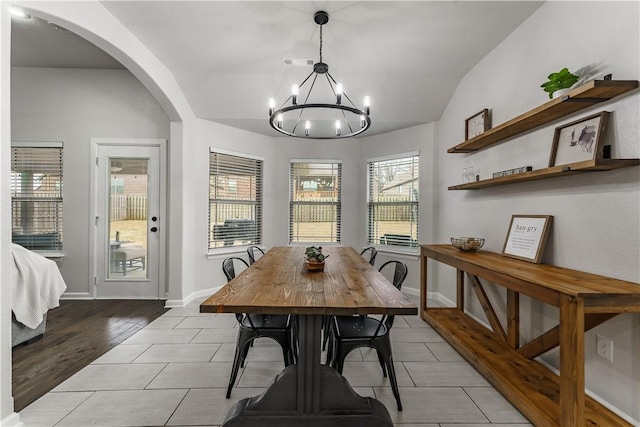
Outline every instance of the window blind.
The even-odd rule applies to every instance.
[[[261,245],[262,212],[263,160],[211,151],[210,156],[209,179],[209,222],[208,245],[209,249],[247,245]]]
[[[339,243],[341,238],[341,163],[337,162],[326,163],[318,162],[291,162],[290,169],[290,202],[289,225],[289,239],[290,243],[301,242],[320,242]]]
[[[368,161],[368,242],[372,245],[387,245],[413,247],[417,247],[418,237],[419,189],[419,155],[372,161]]]
[[[63,151],[62,143],[12,143],[11,168],[12,234],[12,241],[34,251],[47,252],[62,252],[63,230]]]

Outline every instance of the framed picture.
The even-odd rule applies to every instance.
[[[507,236],[503,248],[502,254],[514,258],[535,263],[540,263],[553,218],[553,216],[547,215],[513,215],[511,219]]]
[[[609,117],[609,112],[604,111],[556,128],[554,136],[551,154],[549,162],[549,167],[558,166],[577,162],[602,158],[604,139],[602,136],[606,128]]]
[[[481,134],[486,131],[491,127],[489,109],[485,109],[465,120],[465,140],[473,138]]]

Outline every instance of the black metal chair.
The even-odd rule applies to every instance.
[[[385,377],[388,375],[397,404],[398,411],[402,411],[402,406],[398,388],[393,360],[391,343],[389,334],[394,322],[394,315],[384,316],[379,320],[373,317],[363,316],[333,316],[331,324],[330,337],[326,363],[342,374],[345,358],[352,350],[362,347],[369,347],[375,349]],[[383,272],[386,268],[393,268],[393,284],[399,290],[407,275],[408,270],[405,264],[399,261],[388,261],[382,265],[379,271]]]
[[[377,255],[377,250],[375,247],[371,246],[366,248],[361,252],[361,257],[362,255],[365,259],[367,258],[365,254],[370,251],[368,262],[373,266],[375,262],[375,259]]]
[[[244,365],[251,344],[255,339],[264,337],[272,339],[279,343],[282,348],[284,363],[287,366],[295,362],[293,324],[291,316],[287,315],[277,315],[257,314],[237,313],[236,318],[238,322],[238,332],[236,349],[229,383],[226,395],[226,398],[230,398],[231,391],[237,377],[239,368]],[[228,257],[223,261],[222,268],[228,282],[236,277],[234,262],[238,262],[245,267],[250,267],[244,259],[237,257]]]
[[[247,247],[247,251],[249,260],[249,265],[252,265],[256,260],[256,251],[262,255],[264,255],[264,251],[259,247],[255,245],[254,245]]]

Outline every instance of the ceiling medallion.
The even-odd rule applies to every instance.
[[[311,139],[336,139],[353,137],[362,133],[371,126],[370,111],[370,98],[366,96],[363,104],[364,110],[357,108],[343,90],[343,84],[337,82],[329,72],[329,66],[322,61],[323,27],[329,20],[327,12],[319,11],[314,14],[314,20],[320,27],[319,61],[313,65],[313,71],[304,79],[300,85],[293,85],[291,94],[280,108],[275,110],[275,98],[269,98],[269,123],[275,130],[288,136]],[[320,102],[316,99],[318,90],[312,95],[316,80],[324,74],[329,87],[327,94],[333,99],[331,103]],[[299,103],[304,86],[308,81],[310,84],[303,103]],[[345,100],[349,105],[343,104]]]

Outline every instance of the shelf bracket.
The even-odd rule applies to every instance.
[[[563,102],[576,102],[593,103],[597,103],[606,101],[611,98],[571,98],[571,97],[567,95],[566,98],[567,99],[563,98]]]

